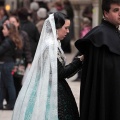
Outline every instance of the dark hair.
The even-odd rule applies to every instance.
[[[72,19],[74,18],[74,13],[72,5],[70,1],[68,0],[66,0],[63,2],[64,6],[65,11],[66,10],[67,14],[71,20]]]
[[[70,20],[68,16],[60,12],[55,12],[54,15],[55,23],[56,29],[58,29],[62,27],[65,23],[66,18],[67,19]]]
[[[18,49],[21,49],[23,46],[22,40],[19,34],[19,32],[13,24],[9,23],[5,23],[4,25],[6,26],[9,31],[9,36],[11,39],[15,44]]]
[[[10,20],[10,18],[14,18],[17,22],[18,24],[19,22],[18,31],[20,28],[20,20],[18,16],[13,14],[14,15],[10,15],[9,18]]]
[[[110,8],[110,5],[113,4],[120,4],[120,0],[102,0],[102,11],[104,16],[104,11],[105,11],[109,12]]]
[[[21,8],[17,11],[19,19],[22,20],[27,20],[28,16],[30,16],[30,14],[27,9],[28,8],[23,8],[25,7]]]
[[[82,16],[85,17],[90,18],[88,19],[92,21],[93,8],[93,5],[92,4],[88,4],[83,11]]]

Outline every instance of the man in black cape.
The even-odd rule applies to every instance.
[[[80,99],[80,120],[120,120],[120,32],[118,28],[120,24],[120,0],[103,0],[102,3],[102,8],[104,17],[102,20],[101,24],[92,29],[84,38],[76,41],[75,45],[80,52],[84,55],[84,64],[82,70],[81,86]]]

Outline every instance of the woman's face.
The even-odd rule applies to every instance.
[[[3,34],[5,37],[9,35],[9,31],[6,26],[7,25],[3,25],[3,31],[2,29]]]
[[[62,27],[62,28],[57,29],[57,33],[58,37],[59,40],[63,40],[69,32],[70,22],[70,20],[65,20],[65,23]]]
[[[19,23],[16,19],[15,17],[10,17],[9,19],[10,23],[14,24],[14,25],[17,29],[19,27]]]
[[[4,14],[5,14],[3,9],[0,9],[0,20],[2,20],[4,16]]]

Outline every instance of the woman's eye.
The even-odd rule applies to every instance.
[[[69,29],[69,27],[65,27],[65,29]]]

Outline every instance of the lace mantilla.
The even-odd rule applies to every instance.
[[[65,63],[66,59],[65,55],[61,47],[61,44],[59,39],[58,41],[58,50],[57,55],[58,53],[57,57],[58,59],[62,64],[64,67],[65,65],[66,61]]]
[[[58,100],[57,89],[57,55],[58,45],[56,33],[55,23],[53,14],[51,14],[45,21],[43,27],[40,38],[37,48],[35,56],[31,67],[29,72],[26,76],[24,81],[25,81],[17,99],[16,102],[13,113],[12,120],[58,120],[58,103],[57,98]]]

